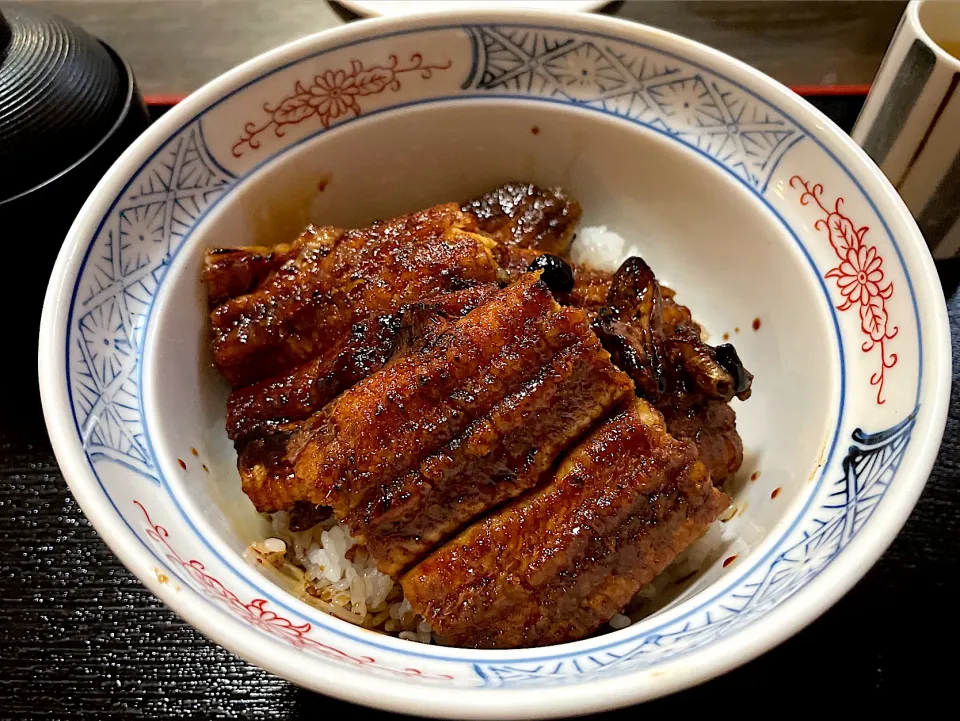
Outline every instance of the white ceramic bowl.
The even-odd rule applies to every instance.
[[[118,161],[86,203],[64,246],[47,294],[40,341],[40,375],[46,419],[61,467],[79,503],[112,549],[155,594],[209,637],[255,664],[302,685],[352,701],[420,715],[489,718],[555,716],[595,711],[655,697],[700,682],[760,654],[810,622],[856,582],[892,540],[918,497],[935,457],[945,422],[950,374],[947,316],[936,272],[912,218],[874,164],[827,119],[776,82],[714,50],[654,29],[600,17],[506,12],[419,16],[350,25],[284,46],[219,77],[164,116]],[[747,459],[733,489],[740,512],[728,525],[735,539],[665,609],[630,628],[567,645],[514,651],[476,651],[421,645],[363,631],[306,606],[241,559],[246,544],[265,533],[264,523],[239,489],[232,449],[222,429],[226,389],[208,365],[203,295],[196,276],[204,247],[278,241],[292,237],[308,219],[348,226],[482,191],[514,178],[566,186],[583,203],[586,224],[605,224],[623,236],[693,310],[715,339],[728,333],[757,379],[753,399],[737,406]]]

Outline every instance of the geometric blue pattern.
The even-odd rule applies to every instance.
[[[570,32],[501,26],[470,26],[469,30],[473,45],[473,69],[462,88],[554,98],[566,102],[600,108],[606,112],[626,117],[657,129],[715,158],[761,192],[783,154],[804,137],[798,128],[764,104],[717,76],[650,50],[642,55],[620,51],[595,37],[581,38]]]
[[[486,687],[512,687],[535,681],[539,685],[552,680],[563,683],[584,673],[629,672],[671,659],[701,647],[748,624],[784,602],[822,571],[854,537],[873,512],[893,478],[907,448],[918,409],[898,425],[878,433],[868,435],[857,429],[843,465],[844,476],[836,481],[828,503],[822,506],[814,519],[812,526],[795,545],[783,551],[767,566],[756,580],[750,579],[709,611],[674,627],[657,631],[615,650],[548,663],[499,665],[476,663],[474,669]]]
[[[77,294],[77,323],[74,334],[73,395],[76,415],[85,441],[85,449],[91,460],[107,459],[122,464],[159,484],[156,471],[145,444],[137,383],[145,311],[151,302],[172,256],[195,221],[210,204],[223,193],[235,178],[212,159],[205,145],[198,121],[173,137],[139,173],[120,202],[113,208],[97,237]]]

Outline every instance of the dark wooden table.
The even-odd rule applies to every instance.
[[[360,709],[303,690],[251,666],[207,640],[165,608],[113,557],[75,505],[59,472],[35,403],[0,407],[0,719],[133,719],[188,718],[263,719],[328,719],[338,713],[363,713]],[[934,474],[903,532],[861,583],[818,621],[773,651],[726,676],[670,698],[615,713],[624,718],[647,712],[666,712],[682,719],[685,713],[782,714],[784,710],[836,715],[842,710],[893,712],[894,704],[906,704],[917,714],[954,699],[954,647],[958,639],[960,592],[960,388],[955,383],[945,441]],[[960,263],[941,265],[952,321],[955,376],[960,366]],[[162,0],[146,13],[155,13],[157,36],[190,26],[191,3]],[[180,92],[198,81],[197,69],[170,65],[168,78],[140,56],[155,91]],[[816,99],[823,109],[849,128],[863,98],[835,96]],[[741,57],[746,57],[774,39],[753,37],[757,26],[743,19],[729,25],[740,25]],[[230,0],[220,4],[199,3],[208,22],[227,6],[279,7],[281,3]],[[835,3],[839,15],[861,30],[876,19],[847,3]],[[60,9],[87,5],[118,13],[146,2],[43,3]],[[219,47],[234,46],[208,24],[209,42],[196,52],[197,62]],[[133,35],[121,19],[112,16],[93,29],[115,28],[113,41]],[[705,3],[690,3],[673,17],[723,14]],[[322,0],[292,3],[301,12],[329,12]],[[838,73],[836,80],[863,81],[853,64],[849,76]],[[898,13],[873,3],[875,16]],[[193,26],[188,37],[201,38],[204,31]],[[168,14],[175,5],[181,17],[176,21]],[[799,9],[786,14],[799,24]],[[783,74],[800,73],[784,63]],[[805,13],[823,13],[804,3]]]

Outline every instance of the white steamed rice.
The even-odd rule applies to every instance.
[[[276,536],[251,544],[247,553],[248,560],[277,569],[294,582],[294,589],[305,602],[342,619],[363,627],[397,636],[402,639],[424,643],[443,642],[434,636],[430,627],[413,609],[391,578],[377,570],[371,558],[364,549],[355,546],[346,528],[330,519],[306,531],[296,533],[289,530],[289,514],[278,511],[271,518]],[[681,553],[667,569],[639,592],[623,613],[615,615],[608,625],[613,631],[625,628],[670,603],[687,589],[701,570],[715,565],[720,559],[745,550],[741,541],[726,528],[722,519],[710,526],[704,536]]]
[[[400,589],[389,576],[380,572],[366,550],[355,545],[346,527],[331,518],[306,531],[296,532],[289,530],[289,513],[281,511],[271,515],[274,536],[252,544],[247,553],[248,560],[275,568],[292,580],[301,599],[322,610],[357,625],[397,635],[403,639],[428,643],[433,640],[431,629],[402,596]]]
[[[425,620],[415,613],[399,587],[390,577],[378,571],[372,559],[365,550],[355,545],[346,527],[331,518],[306,531],[294,532],[289,529],[289,513],[278,512],[271,515],[274,536],[252,544],[246,553],[249,561],[277,569],[292,581],[302,600],[322,610],[359,626],[395,635],[402,639],[424,643],[438,642]],[[746,546],[724,525],[732,512],[710,526],[704,536],[681,553],[667,569],[639,592],[623,613],[615,615],[608,624],[614,630],[625,628],[668,604],[690,586],[698,572],[717,563],[720,557],[742,552]],[[615,271],[625,256],[626,243],[621,236],[603,226],[580,228],[570,251],[571,260],[602,270]]]
[[[586,265],[597,270],[616,271],[626,255],[627,244],[623,237],[604,226],[588,226],[578,230],[569,254],[572,261],[577,264]]]

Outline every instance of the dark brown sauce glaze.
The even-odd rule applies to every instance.
[[[368,549],[379,559],[382,570],[395,573],[421,556],[422,543],[410,544],[406,539],[442,540],[469,518],[537,484],[557,456],[610,407],[633,392],[628,379],[613,367],[594,339],[586,334],[587,342],[578,339],[558,352],[536,375],[493,407],[487,419],[475,421],[468,433],[422,464],[420,470],[402,481],[403,495],[417,496],[415,489],[430,487],[430,501],[398,513],[366,535]],[[581,311],[561,311],[554,322],[561,328],[568,323],[572,337],[578,322],[585,331],[588,326]],[[355,512],[345,520],[357,517]]]
[[[686,402],[674,401],[661,406],[667,421],[669,432],[677,438],[688,439],[695,443],[701,459],[708,468],[715,483],[719,486],[739,469],[743,460],[743,450],[742,441],[736,428],[736,413],[729,404],[718,401],[699,402],[695,400]]]
[[[347,337],[335,343],[321,356],[286,373],[234,391],[229,397],[227,405],[227,433],[232,440],[240,441],[270,432],[276,425],[307,418],[345,390],[382,367],[389,360],[399,354],[401,347],[438,330],[446,320],[460,317],[490,298],[498,289],[497,284],[489,283],[462,290],[438,295],[402,308],[397,312],[368,319],[354,325]]]
[[[406,303],[418,301],[431,293],[452,290],[467,284],[496,281],[496,265],[490,253],[491,241],[475,233],[475,219],[461,212],[455,204],[446,204],[357,230],[319,229],[303,245],[296,257],[279,267],[250,292],[223,302],[211,312],[214,364],[235,388],[284,372],[319,355],[333,343],[349,335],[354,324],[372,316],[392,312]]]
[[[714,489],[692,446],[668,436],[661,416],[647,402],[637,399],[588,437],[568,456],[548,483],[474,525],[409,571],[401,580],[406,597],[436,631],[460,646],[483,648],[516,648],[561,643],[586,636],[621,610],[640,588],[656,576],[729,505],[729,498]],[[510,571],[501,572],[505,559]]]
[[[488,234],[500,245],[534,248],[547,253],[564,254],[569,248],[575,226],[582,214],[579,204],[561,189],[556,188],[542,189],[528,183],[511,182],[503,185],[491,192],[467,202],[462,206],[463,210],[476,217],[479,230]]]
[[[349,389],[307,422],[286,447],[285,458],[295,458],[295,482],[284,484],[288,496],[282,502],[273,492],[277,484],[265,484],[263,497],[253,487],[245,489],[261,511],[285,507],[293,499],[331,506],[356,539],[368,547],[385,573],[400,571],[477,514],[533,486],[563,448],[617,402],[633,393],[629,378],[614,368],[594,335],[582,310],[559,308],[544,284],[531,274],[501,292],[457,322],[422,349],[401,358]]]
[[[208,302],[211,309],[232,298],[249,292],[258,286],[271,274],[287,262],[296,258],[306,243],[312,239],[317,231],[311,226],[291,242],[278,244],[272,247],[260,246],[251,246],[239,248],[213,248],[206,251],[201,277],[207,289]]]

